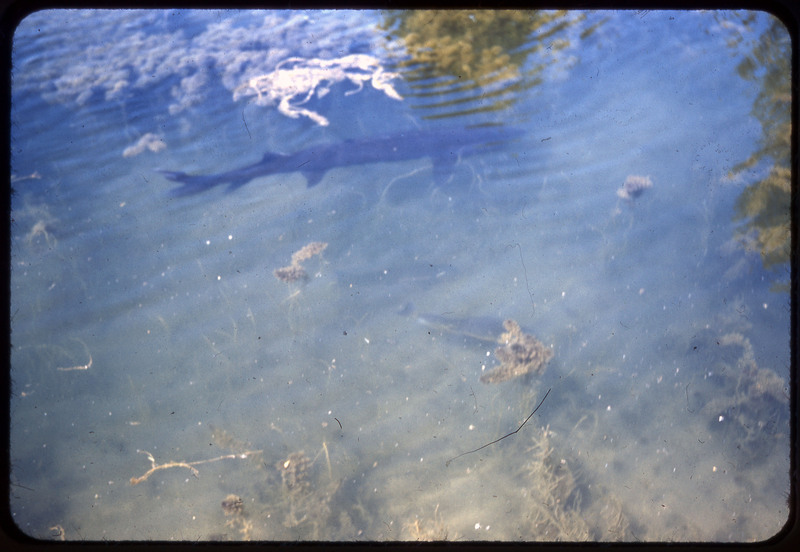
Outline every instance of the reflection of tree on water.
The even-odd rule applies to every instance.
[[[760,249],[764,267],[775,268],[788,262],[790,251],[790,216],[791,182],[790,154],[791,148],[791,100],[790,77],[791,42],[787,31],[777,19],[773,19],[769,28],[757,39],[752,49],[738,67],[738,73],[743,79],[758,83],[760,90],[753,107],[752,113],[762,125],[761,147],[745,161],[735,166],[732,171],[733,175],[743,174],[747,169],[756,170],[761,178],[747,186],[737,201],[735,218],[746,221],[740,229],[742,235],[753,233]],[[775,290],[788,290],[788,282],[776,285]],[[751,22],[746,19],[742,23],[747,25]]]
[[[438,113],[427,118],[450,117],[472,113],[505,109],[513,103],[518,92],[541,82],[541,73],[556,60],[555,55],[570,45],[562,31],[585,18],[585,14],[569,14],[562,12],[522,11],[512,10],[421,10],[389,12],[382,26],[393,35],[402,39],[407,57],[397,65],[417,98],[436,97],[432,100],[416,106],[427,109],[447,107],[447,113]],[[524,75],[523,69],[529,57],[546,49],[549,60],[541,59]]]

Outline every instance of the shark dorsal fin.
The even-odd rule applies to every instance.
[[[317,185],[322,179],[327,171],[324,169],[321,170],[313,169],[306,170],[301,170],[301,172],[307,181],[307,187],[310,188]]]
[[[268,151],[262,156],[261,162],[264,163],[277,160],[282,158],[289,157],[285,154],[277,153]]]

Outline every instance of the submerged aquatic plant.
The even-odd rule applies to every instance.
[[[432,518],[427,520],[418,516],[411,522],[406,524],[405,529],[410,538],[415,541],[434,541],[457,540],[459,535],[451,535],[446,524],[442,520],[439,513],[439,505],[437,504]]]
[[[785,408],[775,408],[789,402],[788,387],[787,382],[772,369],[758,366],[753,347],[749,339],[739,332],[729,332],[714,340],[717,345],[724,348],[738,347],[742,350],[739,357],[724,358],[715,372],[720,375],[723,391],[705,405],[703,411],[710,415],[710,427],[729,431],[741,446],[737,447],[740,451],[752,451],[754,458],[762,455],[764,449],[758,444],[770,439],[775,435],[788,434],[788,423],[777,416],[781,413],[786,412]]]
[[[649,176],[629,175],[624,182],[621,188],[617,190],[617,194],[621,199],[632,200],[638,197],[646,190],[652,187],[653,184]]]
[[[501,365],[483,374],[480,379],[482,383],[496,383],[505,381],[531,373],[539,375],[543,374],[549,361],[553,355],[552,349],[546,346],[532,335],[523,333],[518,323],[509,319],[504,322],[505,331],[498,340],[500,345],[494,351],[495,356],[501,361]]]
[[[596,485],[579,485],[579,468],[564,458],[556,455],[553,440],[555,434],[547,425],[535,436],[533,445],[528,449],[528,460],[520,469],[521,483],[527,497],[529,530],[532,538],[537,540],[560,541],[594,541],[625,540],[628,532],[628,521],[618,500],[609,492]],[[591,489],[591,496],[583,497],[581,489]]]
[[[302,265],[303,261],[307,260],[314,256],[322,253],[327,247],[329,243],[323,242],[311,242],[293,254],[290,265],[276,269],[274,272],[275,277],[287,283],[308,279],[308,275]]]

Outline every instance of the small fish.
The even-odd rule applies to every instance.
[[[416,315],[417,322],[443,335],[447,335],[462,340],[471,340],[486,344],[496,344],[499,336],[502,332],[502,323],[500,319],[486,316],[461,318],[429,313],[421,313]]]
[[[470,317],[457,317],[446,314],[418,313],[412,303],[408,303],[398,313],[413,318],[417,323],[428,328],[430,332],[462,342],[469,341],[477,342],[486,346],[496,346],[499,336],[503,333],[503,322],[500,318],[486,316]]]

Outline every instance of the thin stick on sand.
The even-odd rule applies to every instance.
[[[218,461],[228,459],[242,459],[246,458],[250,455],[262,453],[262,450],[252,451],[247,451],[242,453],[225,455],[210,459],[191,462],[170,462],[163,464],[157,464],[152,454],[144,450],[140,450],[136,452],[147,455],[152,467],[140,477],[131,477],[130,482],[131,486],[136,485],[146,480],[155,472],[159,470],[178,467],[189,469],[196,478],[199,478],[199,472],[194,466]]]
[[[76,338],[72,339],[82,344],[89,358],[89,362],[83,365],[78,365],[66,367],[57,367],[56,370],[61,371],[83,371],[88,370],[92,367],[93,361],[92,356],[87,345],[81,340]]]

